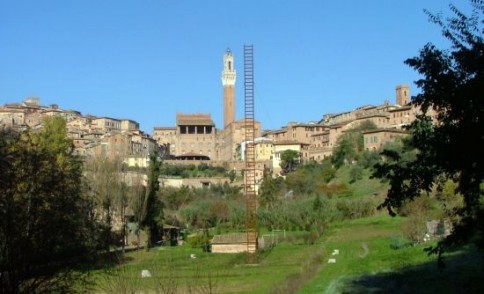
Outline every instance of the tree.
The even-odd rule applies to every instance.
[[[354,159],[356,155],[356,152],[354,146],[352,137],[345,135],[344,135],[338,139],[338,143],[336,147],[333,152],[331,159],[332,159],[332,162],[337,169],[344,165],[346,161]]]
[[[280,193],[281,193],[284,187],[283,177],[272,178],[272,172],[268,168],[264,168],[262,183],[260,185],[258,196],[258,202],[261,207],[265,207],[269,209],[273,209],[277,204],[279,200]]]
[[[362,132],[364,131],[376,129],[378,127],[371,121],[364,121],[357,126],[348,130],[345,134],[338,138],[337,145],[334,150],[331,159],[332,162],[336,168],[340,168],[346,162],[350,162],[358,158],[363,151],[364,145]]]
[[[92,204],[86,196],[82,172],[82,161],[72,154],[72,142],[65,137],[65,122],[56,118],[46,120],[46,128],[37,134],[30,131],[19,133],[7,130],[0,130],[0,293],[65,293],[73,291],[73,282],[82,280],[83,274],[79,271],[74,271],[74,267],[91,260],[95,255],[97,228],[92,212]]]
[[[128,203],[126,187],[125,183],[123,166],[121,158],[115,158],[111,159],[103,156],[95,156],[85,161],[86,176],[92,197],[94,201],[95,205],[96,216],[99,222],[103,224],[103,241],[105,249],[109,251],[109,246],[113,243],[114,239],[113,228],[120,230],[124,238],[124,226],[122,229],[119,225],[123,226],[124,216],[125,209]]]
[[[457,190],[464,198],[463,207],[456,210],[455,214],[459,216],[460,221],[454,224],[454,230],[451,236],[430,250],[441,255],[448,246],[466,241],[478,232],[484,232],[483,222],[477,221],[484,216],[483,201],[484,158],[481,153],[484,148],[484,63],[484,19],[484,1],[480,0],[471,0],[472,12],[468,17],[454,5],[450,5],[452,16],[444,20],[440,14],[436,15],[426,12],[432,22],[440,26],[444,37],[451,41],[451,49],[442,50],[429,43],[420,51],[420,55],[406,60],[405,63],[419,72],[423,77],[415,82],[422,92],[411,99],[412,103],[420,107],[425,114],[432,107],[437,113],[437,123],[432,125],[432,118],[424,114],[418,117],[410,128],[412,136],[407,144],[416,151],[415,157],[402,164],[397,153],[383,152],[386,157],[393,157],[392,161],[378,165],[376,175],[390,180],[390,187],[384,205],[392,213],[394,207],[398,207],[407,199],[412,199],[419,196],[421,192],[430,192],[434,184],[438,184],[437,179],[442,176],[454,180],[457,185]]]
[[[280,167],[282,168],[282,172],[285,174],[296,170],[299,165],[300,161],[300,157],[299,152],[293,150],[287,149],[289,150],[285,150],[280,154],[281,158]]]
[[[146,188],[144,185],[144,177],[146,176],[139,171],[137,171],[131,180],[131,185],[128,190],[129,198],[128,196],[129,202],[129,206],[133,211],[133,215],[134,219],[137,224],[136,228],[135,233],[137,237],[137,247],[139,248],[140,243],[141,225],[140,225],[146,214],[146,203],[145,199],[146,193]]]
[[[158,196],[159,184],[159,179],[161,163],[156,153],[150,154],[150,161],[147,176],[147,183],[145,201],[144,200],[146,213],[140,224],[147,229],[148,241],[147,248],[153,247],[158,240],[160,233],[160,225],[162,228],[163,222],[163,206],[161,201]]]

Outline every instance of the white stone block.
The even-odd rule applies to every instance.
[[[150,277],[152,276],[149,270],[142,270],[141,273],[141,277],[143,278]]]
[[[328,263],[336,263],[336,259],[332,258],[330,258],[329,260],[328,258]]]

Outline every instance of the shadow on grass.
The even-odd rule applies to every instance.
[[[446,258],[446,268],[438,269],[436,261],[422,264],[417,266],[407,267],[397,271],[359,276],[345,279],[339,282],[334,292],[339,293],[440,293],[484,293],[484,254],[475,251],[469,252],[469,251]]]
[[[82,272],[88,272],[96,270],[108,270],[116,267],[122,264],[128,263],[134,259],[133,257],[125,255],[120,252],[100,252],[94,257],[92,262],[88,264],[83,264],[78,266],[75,270]]]

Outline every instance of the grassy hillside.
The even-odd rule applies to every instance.
[[[351,164],[340,168],[330,183],[323,183],[327,189],[331,184],[339,189],[330,196],[322,198],[323,209],[317,220],[326,217],[331,220],[321,228],[321,237],[312,231],[301,231],[304,226],[294,225],[285,231],[286,238],[280,238],[278,244],[269,250],[259,252],[258,265],[247,266],[245,254],[217,254],[202,252],[201,248],[193,248],[188,245],[156,248],[148,252],[144,250],[125,254],[123,263],[112,268],[93,272],[94,292],[119,293],[145,292],[152,293],[385,293],[484,293],[484,286],[480,279],[484,272],[482,264],[483,256],[471,247],[455,251],[448,256],[448,267],[443,270],[438,269],[435,255],[430,257],[424,252],[424,248],[435,243],[412,245],[403,236],[401,227],[408,219],[401,217],[392,218],[383,211],[375,213],[374,207],[384,199],[387,185],[375,179],[369,179],[369,170],[363,170],[360,179],[350,182]],[[307,219],[313,211],[314,197],[310,194],[282,200],[273,212],[291,222],[290,217],[300,211]],[[316,176],[307,173],[294,179],[293,183],[300,184],[311,178],[315,181]],[[355,214],[356,210],[365,208],[357,203],[370,205],[371,213]],[[151,278],[141,278],[141,270],[150,270]],[[311,183],[316,190],[320,188],[319,183]],[[334,258],[336,263],[328,263],[329,258]],[[260,228],[261,232],[271,233],[265,228]],[[339,254],[333,255],[334,250],[339,250]],[[334,213],[334,218],[327,213]]]
[[[391,245],[399,245],[399,228],[402,218],[392,218],[386,215],[382,215],[362,219],[342,222],[333,226],[328,236],[322,243],[325,252],[322,269],[314,279],[305,285],[298,293],[483,293],[484,285],[481,281],[484,271],[482,264],[482,255],[472,248],[463,248],[448,255],[446,268],[438,270],[435,256],[428,257],[423,249],[433,243],[429,243],[392,250]],[[336,258],[336,263],[326,263],[329,258]],[[340,250],[338,255],[330,255],[336,249]]]
[[[186,244],[182,246],[156,248],[148,252],[144,250],[125,254],[125,263],[109,270],[100,270],[93,273],[94,291],[100,291],[110,293],[128,293],[141,291],[167,293],[168,288],[174,291],[169,293],[268,293],[275,287],[285,283],[287,279],[291,279],[308,270],[308,265],[315,256],[319,265],[321,250],[319,245],[307,245],[289,234],[286,242],[282,242],[270,251],[261,253],[259,257],[259,264],[254,266],[246,265],[246,259],[245,254],[218,254],[202,252],[199,248],[192,248]],[[141,273],[145,268],[152,273],[152,278],[141,278]],[[191,254],[195,254],[195,258],[191,258]]]
[[[123,264],[110,270],[102,270],[94,272],[93,279],[96,283],[95,290],[110,293],[127,293],[133,291],[164,292],[170,289],[178,293],[198,292],[202,293],[377,293],[381,292],[402,293],[483,293],[484,287],[480,280],[483,273],[482,256],[471,248],[466,248],[451,254],[448,258],[448,267],[443,270],[439,270],[434,256],[428,257],[423,249],[432,243],[392,249],[391,245],[398,247],[402,245],[400,227],[403,218],[393,218],[381,213],[380,215],[333,224],[320,240],[314,244],[307,244],[297,237],[297,232],[289,233],[286,239],[271,250],[260,253],[258,265],[252,266],[245,265],[245,254],[221,254],[205,253],[197,248],[192,248],[187,245],[127,253]],[[141,278],[141,272],[147,268],[152,274],[152,278]],[[327,263],[329,258],[335,258],[337,263]],[[331,255],[336,248],[340,251],[338,255]],[[190,258],[191,254],[195,254],[196,258]]]

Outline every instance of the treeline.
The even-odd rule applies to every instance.
[[[151,156],[149,166],[145,173],[139,173],[137,178],[131,179],[131,184],[127,186],[122,163],[118,160],[109,160],[105,158],[92,158],[86,161],[73,154],[73,141],[67,138],[65,120],[61,117],[55,116],[46,118],[41,130],[16,131],[9,129],[0,129],[0,293],[67,293],[74,292],[74,280],[79,285],[88,285],[88,273],[86,269],[91,268],[110,254],[116,246],[124,245],[123,239],[126,232],[125,217],[129,213],[138,225],[138,233],[142,228],[148,236],[146,246],[151,247],[159,240],[163,221],[163,204],[159,196],[159,186],[160,162],[155,153]]]
[[[199,165],[192,164],[186,165],[162,164],[160,171],[160,176],[169,176],[185,178],[210,177],[229,177],[235,179],[235,172],[231,171],[229,172],[227,168],[222,166],[215,166],[204,163],[197,164]]]
[[[89,187],[84,179],[82,161],[73,154],[72,142],[66,138],[65,123],[59,116],[46,119],[43,129],[38,132],[30,130],[21,132],[5,129],[0,130],[0,293],[72,293],[73,280],[83,281],[87,276],[77,269],[82,265],[94,263],[99,249],[103,247],[102,234],[104,228],[97,220],[94,212],[95,203],[89,195]]]

